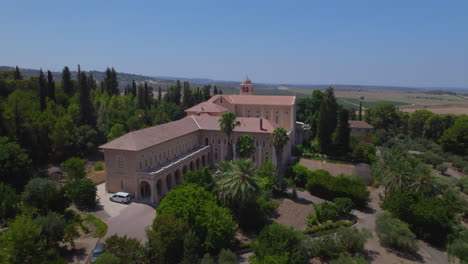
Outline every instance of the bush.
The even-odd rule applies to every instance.
[[[304,187],[306,184],[308,179],[309,173],[310,171],[305,167],[297,164],[291,167],[291,177],[294,182],[296,186],[300,187]]]
[[[364,250],[364,246],[368,239],[372,236],[371,232],[366,229],[362,229],[361,231],[354,227],[339,227],[336,234],[336,239],[341,242],[345,250],[351,253],[355,253],[360,252]]]
[[[238,264],[239,262],[237,258],[237,255],[230,250],[228,249],[222,249],[218,257],[218,264]]]
[[[449,167],[445,164],[439,164],[439,166],[438,164],[436,168],[439,172],[444,173],[445,173],[448,168]]]
[[[336,207],[333,203],[327,202],[323,202],[325,203],[313,204],[314,208],[316,216],[317,216],[317,220],[322,223],[328,221],[333,221],[337,219],[338,217],[338,213]]]
[[[311,214],[307,217],[306,222],[309,227],[311,227],[317,224],[318,224],[317,214],[313,213]]]
[[[214,187],[214,181],[211,174],[210,170],[206,167],[196,171],[188,171],[184,174],[184,178],[186,183],[191,183],[196,184],[208,191],[211,192]]]
[[[268,222],[268,214],[274,210],[272,203],[266,200],[262,197],[259,197],[257,200],[246,203],[244,207],[241,209],[238,221],[238,223],[241,229],[249,231],[258,231],[262,229]]]
[[[45,216],[41,216],[37,217],[34,221],[35,224],[41,227],[41,235],[46,242],[48,246],[54,247],[58,246],[58,243],[63,240],[65,230],[66,222],[63,216],[55,212],[50,212]]]
[[[62,163],[62,166],[67,175],[73,179],[81,179],[85,177],[86,176],[86,172],[85,168],[86,160],[74,157],[72,157]]]
[[[423,155],[423,159],[425,163],[430,164],[434,167],[432,168],[436,168],[436,166],[442,164],[443,160],[440,156],[431,152],[425,152]]]
[[[68,181],[65,186],[66,191],[68,196],[79,209],[83,209],[88,210],[94,209],[96,205],[96,197],[97,189],[95,185],[91,180],[87,178],[77,180],[73,181]]]
[[[94,166],[94,170],[96,171],[100,171],[104,170],[105,164],[104,166],[104,162],[100,161],[99,161],[95,163]]]
[[[44,214],[51,210],[61,213],[67,208],[69,204],[67,199],[65,198],[62,190],[58,188],[57,184],[53,181],[41,178],[32,178],[25,187],[24,191],[22,194],[22,199],[25,204],[39,209],[39,213]]]
[[[304,233],[314,233],[318,235],[323,235],[321,234],[325,231],[333,230],[343,226],[350,226],[354,223],[348,220],[339,220],[335,222],[329,222],[316,226],[311,227],[305,230]]]
[[[352,161],[355,162],[373,163],[376,159],[375,152],[376,152],[376,148],[374,144],[360,140],[358,141],[352,141],[351,148],[350,156]]]
[[[215,262],[212,257],[211,257],[209,253],[206,253],[203,257],[200,262],[200,264],[215,264]]]
[[[339,218],[343,218],[348,216],[351,212],[352,209],[354,205],[351,199],[339,197],[334,199],[333,202],[336,208],[338,215]]]
[[[466,175],[468,175],[468,166],[465,166],[463,169],[463,173]]]
[[[108,252],[106,252],[103,254],[94,262],[92,263],[99,264],[119,264],[121,263],[120,259],[113,254]]]
[[[400,191],[393,192],[384,199],[382,205],[382,209],[389,211],[392,215],[409,224],[411,229],[418,237],[436,245],[440,245],[446,242],[447,235],[451,233],[455,224],[454,217],[459,209],[449,201],[444,200],[438,197],[424,197],[413,191],[400,190]]]
[[[458,180],[456,185],[459,187],[460,187],[461,191],[465,193],[466,194],[468,194],[468,177],[463,177],[465,178],[462,178]]]
[[[152,227],[147,230],[148,244],[151,256],[155,256],[156,260],[151,261],[163,264],[166,263],[179,263],[183,256],[185,234],[188,230],[188,224],[172,216],[160,216],[158,215],[153,222]]]
[[[3,225],[3,222],[5,222],[9,219],[14,217],[16,215],[17,211],[17,207],[19,200],[14,189],[8,185],[1,182],[0,183],[0,227],[4,226]]]
[[[182,184],[170,192],[161,202],[157,210],[158,216],[171,215],[189,224],[190,229],[194,231],[204,250],[204,252],[213,250],[214,251],[223,248],[228,248],[231,244],[234,238],[235,224],[229,209],[218,206],[216,198],[210,193],[203,188],[195,184]]]
[[[134,238],[130,238],[126,236],[121,237],[117,235],[112,235],[105,240],[105,250],[110,253],[117,257],[120,261],[120,263],[146,263],[145,261],[147,260],[146,247],[141,244],[138,240]]]
[[[340,255],[339,258],[336,259],[329,262],[329,264],[367,264],[369,263],[366,259],[359,255],[351,256],[344,255]]]
[[[281,261],[277,261],[272,263],[284,263],[299,264],[304,262],[307,258],[300,249],[301,240],[305,238],[305,235],[288,227],[277,224],[272,224],[272,225],[265,227],[261,232],[258,238],[258,241],[252,244],[252,247],[254,254],[252,263],[269,263],[266,261],[278,258],[283,260]]]
[[[468,237],[468,229],[464,228],[449,244],[447,250],[448,253],[450,258],[456,257],[456,258],[460,259],[461,263],[466,264],[464,263],[468,263],[468,243],[467,245]]]
[[[370,194],[363,179],[357,177],[353,177],[341,175],[336,177],[330,175],[327,171],[319,169],[311,172],[306,186],[307,190],[312,194],[327,199],[333,199],[339,197],[343,197],[350,198],[355,205],[364,207],[367,203]]]
[[[418,246],[416,242],[416,236],[411,231],[406,223],[398,219],[393,217],[389,212],[384,211],[384,212],[378,215],[376,219],[376,231],[379,238],[383,246],[393,248],[400,251],[409,253],[414,255],[418,250]]]

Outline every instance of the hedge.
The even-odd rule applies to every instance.
[[[319,197],[330,200],[339,197],[343,197],[350,198],[355,205],[358,206],[365,207],[367,203],[370,194],[363,179],[353,176],[348,176],[342,175],[334,177],[327,171],[319,169],[309,173],[306,189],[313,195],[319,196]]]

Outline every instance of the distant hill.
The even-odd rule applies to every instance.
[[[396,91],[413,92],[432,91],[436,90],[439,92],[447,91],[460,93],[464,93],[468,92],[468,88],[463,88],[435,87],[429,88],[386,86],[358,85],[334,84],[308,84],[300,85],[296,84],[262,83],[255,83],[255,88],[259,89],[276,90],[276,94],[289,94],[306,90],[325,89],[332,85],[336,90],[367,91]],[[237,93],[239,85],[241,80],[237,81],[231,81],[215,80],[204,78],[190,78],[178,77],[156,76],[148,76],[128,73],[118,72],[119,87],[123,89],[126,85],[131,84],[133,79],[139,84],[146,81],[150,85],[156,88],[160,86],[164,90],[169,86],[175,84],[176,80],[184,81],[188,81],[193,89],[209,84],[215,85],[226,93]],[[39,76],[39,69],[28,69],[20,68],[24,77]],[[99,82],[103,80],[105,76],[105,71],[83,71],[90,74]],[[13,70],[15,67],[5,66],[0,66],[0,71]],[[53,75],[56,80],[61,80],[61,72],[53,72]],[[76,78],[77,72],[71,70],[72,78]],[[258,94],[264,94],[265,92],[259,91]]]

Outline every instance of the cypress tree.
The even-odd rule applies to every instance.
[[[191,107],[193,104],[192,100],[193,96],[192,91],[191,91],[189,82],[184,82],[183,97],[183,106],[186,108]]]
[[[222,90],[220,89],[219,88],[218,94],[223,94]]]
[[[337,110],[338,106],[334,95],[334,91],[332,87],[326,88],[319,110],[319,121],[318,134],[319,148],[321,153],[331,153],[331,137],[336,128],[337,120]]]
[[[14,75],[14,79],[17,80],[22,80],[23,78],[23,77],[20,71],[18,66],[16,66]]]
[[[77,73],[77,79],[78,81],[81,75],[81,68],[79,63],[77,67],[78,68]]]
[[[182,92],[182,88],[180,80],[177,80],[176,83],[175,88],[174,86],[173,102],[178,105],[181,103]]]
[[[160,102],[162,99],[162,93],[161,86],[159,86],[158,89],[158,101]]]
[[[362,121],[362,100],[359,105],[359,121]]]
[[[145,109],[145,91],[142,85],[140,84],[138,87],[138,96],[137,101],[139,110],[140,109]]]
[[[117,74],[114,68],[112,66],[111,71],[111,77],[110,82],[111,88],[110,88],[112,96],[113,95],[117,95],[119,94],[118,83]]]
[[[71,73],[68,67],[66,66],[65,66],[62,72],[62,88],[65,93],[70,96],[73,94],[73,83],[71,79]]]
[[[134,98],[137,94],[137,86],[134,79],[133,81],[132,79],[132,85],[131,92]]]
[[[48,93],[48,97],[55,101],[55,83],[53,77],[53,76],[50,70],[48,70],[47,73],[47,79]]]
[[[216,95],[218,94],[218,90],[216,86],[217,85],[214,85],[213,94]]]
[[[88,86],[90,90],[93,90],[97,88],[97,83],[92,74],[91,73],[88,79]]]
[[[152,103],[153,95],[153,88],[150,86],[148,86],[146,80],[145,83],[144,87],[145,97],[145,107],[150,105]]]
[[[78,81],[79,96],[80,116],[80,121],[82,125],[90,125],[91,127],[95,127],[95,113],[90,94],[90,90],[89,86],[88,78],[84,72],[80,72],[80,75]]]
[[[349,111],[343,108],[338,111],[338,120],[335,137],[335,147],[336,153],[340,155],[344,155],[349,151],[350,137],[349,116]]]
[[[202,100],[200,101],[206,101],[210,99],[211,97],[211,85],[204,85],[202,89]]]
[[[47,84],[45,76],[42,70],[43,69],[40,69],[39,80],[39,86],[40,92],[39,90],[40,96],[40,107],[41,111],[45,110],[46,106],[47,88]]]

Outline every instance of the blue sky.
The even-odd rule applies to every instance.
[[[468,1],[369,0],[317,1],[194,1],[103,1],[0,1],[0,65],[17,65],[21,67],[59,70],[66,65],[75,67],[79,62],[84,70],[103,70],[108,66],[114,66],[118,71],[148,75],[210,78],[220,80],[241,80],[246,74],[255,82],[326,84],[362,84],[428,87],[468,87]]]

